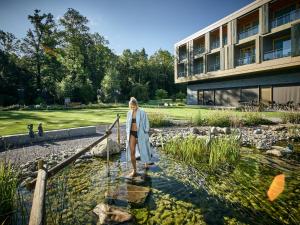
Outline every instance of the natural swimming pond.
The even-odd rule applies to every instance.
[[[297,224],[300,220],[300,162],[298,157],[279,158],[256,153],[250,149],[242,151],[241,157],[236,166],[223,168],[212,171],[205,165],[195,168],[172,158],[159,150],[155,151],[155,165],[147,173],[146,186],[151,187],[151,192],[143,205],[131,205],[123,202],[119,204],[127,208],[136,218],[135,224]],[[111,162],[111,176],[106,178],[106,160],[99,159],[69,167],[48,181],[47,188],[47,201],[46,206],[47,224],[96,224],[98,219],[92,211],[97,204],[105,201],[105,192],[114,187],[124,184],[124,180],[119,179],[125,170],[124,157],[124,151],[120,155],[114,156]],[[275,175],[285,174],[285,188],[282,194],[273,202],[269,201],[266,193]]]

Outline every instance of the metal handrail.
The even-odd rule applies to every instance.
[[[291,48],[282,48],[280,49],[275,49],[271,51],[265,52],[264,55],[264,61],[280,58],[291,56]]]
[[[274,28],[290,22],[295,20],[300,19],[300,9],[296,9],[298,10],[293,10],[285,14],[284,14],[281,16],[274,18],[271,23],[271,28]]]
[[[211,44],[211,49],[215,49],[220,47],[220,41],[216,40],[218,41],[213,41]]]
[[[178,77],[185,77],[187,73],[185,72],[179,72],[178,75]]]
[[[216,64],[209,65],[209,71],[212,72],[210,71],[215,71],[220,70],[220,63],[214,63]]]
[[[200,48],[195,48],[194,51],[194,55],[203,54],[205,52],[205,48],[203,47],[198,47]]]
[[[203,73],[203,64],[200,65],[195,67],[194,72],[194,74],[198,74]]]
[[[254,25],[256,26],[252,26],[252,27],[247,29],[240,32],[239,33],[239,40],[252,36],[258,33],[258,25]]]
[[[242,57],[237,60],[237,64],[238,66],[250,64],[255,63],[255,54],[250,55],[245,57]]]

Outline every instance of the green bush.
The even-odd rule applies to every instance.
[[[266,125],[269,125],[274,124],[273,122],[269,120],[264,118],[262,114],[255,112],[248,112],[243,114],[242,123],[243,125],[248,126]]]
[[[282,119],[284,123],[287,123],[300,124],[300,112],[287,112],[283,114]]]
[[[150,126],[151,127],[160,127],[171,126],[173,125],[171,121],[168,119],[166,115],[159,113],[149,113],[148,115]]]
[[[155,96],[157,100],[164,99],[168,97],[168,92],[166,90],[162,89],[157,89],[155,92]]]

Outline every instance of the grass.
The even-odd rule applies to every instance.
[[[10,222],[15,211],[16,205],[17,184],[18,180],[17,178],[17,174],[13,169],[10,163],[6,163],[1,161],[0,164],[0,224],[10,224]]]
[[[167,141],[162,147],[165,152],[174,156],[174,157],[187,163],[190,163],[197,166],[201,163],[206,163],[213,169],[221,165],[234,163],[238,159],[240,154],[240,150],[239,141],[234,138],[234,136],[231,136],[219,138],[214,138],[208,145],[206,139],[202,138],[198,138],[192,134],[187,137],[183,138],[179,137],[175,137]]]
[[[44,130],[50,130],[84,126],[93,125],[110,124],[115,118],[118,113],[120,114],[122,123],[125,122],[126,114],[128,110],[127,106],[113,106],[109,107],[105,107],[94,109],[79,109],[57,110],[22,110],[0,111],[0,135],[7,135],[21,133],[28,133],[27,126],[29,124],[34,124],[34,129],[36,132],[39,123],[42,123]],[[209,118],[209,123],[219,125],[229,125],[227,114],[231,119],[231,123],[235,122],[232,118],[236,117],[241,118],[248,113],[235,111],[225,111],[205,109],[201,109],[198,107],[193,106],[161,107],[145,105],[141,105],[147,113],[159,113],[166,116],[171,119],[189,120],[189,121],[193,119],[195,122],[195,117],[200,113],[203,118]],[[278,112],[266,112],[260,114],[264,117],[281,117],[286,113]],[[222,114],[226,115],[223,121]]]

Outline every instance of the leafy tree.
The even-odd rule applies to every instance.
[[[155,92],[156,99],[164,99],[168,97],[168,95],[167,91],[166,91],[163,89],[157,89]]]
[[[135,97],[136,98],[138,99],[136,100],[143,101],[148,101],[149,99],[148,88],[148,84],[145,84],[135,83],[132,88],[131,93],[130,91],[130,95]]]
[[[181,101],[186,98],[186,94],[184,94],[184,93],[180,91],[180,93],[179,91],[176,95],[176,98],[180,99]]]
[[[49,44],[53,44],[54,35],[56,26],[51,13],[45,14],[46,13],[40,14],[40,10],[35,9],[33,15],[29,15],[28,18],[30,22],[33,26],[33,29],[29,29],[26,36],[23,41],[22,45],[22,49],[30,61],[32,68],[30,68],[36,75],[36,85],[37,89],[42,90],[42,82],[41,84],[42,76],[42,67],[45,62],[44,56],[45,58],[45,52],[44,48],[47,48]]]
[[[106,72],[104,77],[101,83],[101,89],[102,93],[104,96],[104,101],[109,102],[114,100],[116,103],[117,99],[117,98],[120,92],[120,85],[119,72],[114,68],[109,68]]]

